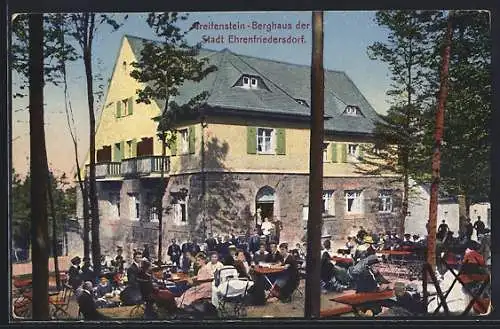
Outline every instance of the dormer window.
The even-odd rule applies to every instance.
[[[261,79],[257,76],[243,75],[238,81],[235,85],[245,89],[267,89],[267,88]]]
[[[304,106],[309,107],[308,103],[303,99],[295,99],[297,103],[298,103]]]
[[[249,77],[245,77],[247,76],[243,77],[243,87],[248,88],[250,87],[250,81]]]
[[[345,110],[344,113],[344,114],[352,116],[357,116],[361,115],[361,112],[358,106],[351,105],[347,105]]]

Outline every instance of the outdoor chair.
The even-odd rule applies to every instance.
[[[53,308],[52,316],[55,320],[63,316],[69,318],[70,314],[68,313],[69,303],[71,298],[73,294],[73,289],[70,285],[65,284],[62,291],[57,295],[49,297],[49,303]]]

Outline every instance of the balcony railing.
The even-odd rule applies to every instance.
[[[100,179],[116,177],[147,176],[154,173],[161,173],[161,166],[162,156],[140,156],[142,157],[125,159],[120,162],[104,162],[96,163],[96,178]],[[170,161],[169,157],[165,157],[164,173],[167,175],[170,169]],[[85,171],[86,177],[89,177],[90,169],[88,163],[85,167]]]
[[[121,172],[122,176],[131,176],[136,174],[137,168],[136,158],[129,158],[131,159],[126,159],[122,160],[121,165]]]
[[[121,177],[120,162],[101,162],[95,164],[96,178]],[[89,177],[90,173],[90,166],[88,163],[86,166],[86,176]]]
[[[137,174],[141,176],[148,175],[152,173],[161,173],[161,169],[162,157],[160,156],[143,156],[145,157],[140,157],[136,159],[136,170]],[[164,172],[167,173],[169,172],[169,158],[166,156],[164,164]]]

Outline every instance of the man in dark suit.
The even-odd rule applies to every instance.
[[[124,264],[125,262],[122,255],[123,249],[121,246],[118,246],[117,249],[117,255],[114,260],[111,261],[111,265],[114,267],[117,272],[122,273],[123,273],[124,269]]]
[[[149,246],[148,244],[144,244],[144,249],[142,253],[142,257],[148,259],[146,260],[151,261],[150,254]]]
[[[133,256],[134,258],[133,262],[132,263],[127,270],[127,272],[128,286],[136,288],[138,288],[137,276],[140,271],[141,265],[142,254],[139,252],[135,252]]]
[[[210,233],[208,238],[207,238],[205,242],[207,246],[207,252],[211,252],[216,251],[217,243],[216,239],[214,238],[212,233]]]
[[[283,261],[283,258],[279,251],[278,252],[277,244],[273,242],[273,243],[270,244],[271,252],[267,255],[266,260],[267,263],[271,263],[275,264],[280,263]]]
[[[172,239],[172,244],[168,247],[167,254],[170,258],[171,261],[178,267],[180,266],[179,259],[180,261],[181,253],[181,249],[179,245],[177,244],[175,239]]]
[[[285,271],[281,280],[282,284],[279,284],[280,288],[279,297],[282,302],[290,302],[293,291],[298,287],[299,283],[299,273],[297,263],[295,259],[292,255],[288,253],[288,244],[282,243],[279,248],[283,260],[282,262],[285,267]]]
[[[98,312],[93,294],[92,293],[93,287],[92,282],[88,281],[83,284],[81,295],[78,298],[79,311],[83,316],[85,320],[104,320],[109,319],[102,314]]]
[[[249,238],[249,250],[251,253],[255,253],[259,250],[260,244],[260,237],[258,233],[258,229],[256,228],[255,227],[253,235]]]
[[[95,274],[90,261],[90,258],[86,257],[83,258],[83,263],[84,263],[81,269],[82,273],[81,274],[82,281],[89,281],[94,282],[96,278]]]
[[[261,243],[260,245],[260,249],[256,252],[254,253],[253,260],[254,264],[258,266],[259,262],[265,262],[267,257],[268,253],[266,250],[266,246],[265,243]]]
[[[80,265],[81,261],[80,257],[77,256],[73,258],[72,257],[71,262],[72,264],[68,271],[68,282],[73,288],[75,290],[82,284]]]

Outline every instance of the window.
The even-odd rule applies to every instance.
[[[379,193],[379,212],[385,212],[387,213],[392,212],[393,208],[393,204],[392,195],[391,191],[385,190],[384,190]]]
[[[130,197],[130,219],[136,221],[140,220],[140,202],[137,194],[131,194]]]
[[[159,220],[158,215],[157,208],[153,206],[152,205],[149,209],[149,218],[150,222],[158,222]]]
[[[324,143],[323,146],[323,162],[328,162],[328,150],[327,150],[329,145],[328,143]]]
[[[121,100],[122,104],[121,106],[122,108],[122,116],[126,116],[131,114],[130,110],[129,101],[128,99],[124,99],[126,100]]]
[[[110,201],[110,212],[111,218],[120,218],[120,194],[118,193],[110,193],[109,199]]]
[[[349,214],[359,213],[363,213],[362,205],[361,192],[362,191],[347,191],[345,192],[346,212]]]
[[[335,216],[335,206],[334,193],[333,189],[328,191],[324,191],[323,194],[323,203],[322,212],[324,215]]]
[[[344,113],[347,115],[353,116],[357,116],[360,115],[361,111],[360,113],[359,107],[351,105],[347,105]]]
[[[302,217],[304,221],[307,221],[308,219],[308,205],[303,205],[302,213]]]
[[[174,202],[173,207],[174,223],[177,225],[186,225],[188,216],[187,211],[187,196],[184,200],[182,199],[176,199]]]
[[[188,129],[183,129],[179,131],[180,135],[180,150],[182,154],[187,154],[189,151],[189,138]]]
[[[270,154],[274,154],[274,129],[264,128],[258,128],[257,133],[257,149],[258,153]]]
[[[356,144],[349,144],[348,147],[348,154],[351,156],[355,156],[353,157],[357,156],[358,149],[358,145]]]
[[[133,141],[131,140],[126,142],[126,152],[127,158],[132,158],[133,156]]]
[[[304,106],[309,107],[309,104],[303,99],[295,99],[297,103],[298,103]]]
[[[253,88],[257,88],[257,80],[256,78],[252,78],[250,79],[251,83],[251,87]]]
[[[245,88],[249,88],[250,86],[250,81],[249,77],[245,77],[247,76],[243,77],[243,87]]]

